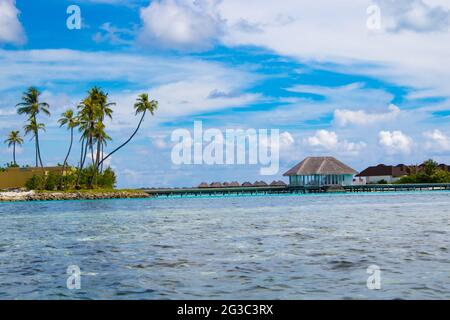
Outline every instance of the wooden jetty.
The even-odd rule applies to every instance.
[[[380,192],[422,191],[437,191],[450,190],[450,184],[385,184],[381,185],[372,184],[368,185],[338,186],[329,187],[315,186],[276,186],[254,187],[231,187],[209,188],[195,188],[173,189],[144,189],[143,191],[155,197],[184,197],[207,196],[229,196],[252,195],[271,195],[294,194],[323,193],[357,193]]]

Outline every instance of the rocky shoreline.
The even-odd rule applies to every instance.
[[[33,201],[46,201],[69,200],[93,200],[116,199],[127,199],[148,198],[152,197],[148,194],[140,191],[118,191],[104,192],[100,191],[96,192],[50,192],[20,191],[15,191],[11,192],[0,192],[0,202],[10,202]]]

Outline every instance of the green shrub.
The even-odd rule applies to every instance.
[[[67,169],[64,175],[58,172],[50,172],[47,176],[36,175],[29,179],[26,184],[27,189],[32,190],[44,190],[51,191],[60,190],[91,189],[99,188],[106,189],[114,189],[116,182],[116,173],[109,167],[102,172],[97,173],[95,181],[94,180],[94,168],[91,166],[80,171],[77,169]],[[78,178],[79,176],[79,182],[77,185]]]
[[[99,174],[99,176],[97,180],[98,186],[102,188],[112,189],[115,187],[116,181],[116,176],[114,171],[109,167],[106,169],[105,169],[103,173]]]
[[[45,179],[43,176],[37,175],[35,175],[27,181],[25,185],[28,190],[43,190],[45,186]]]
[[[51,172],[45,177],[45,190],[52,191],[53,191],[60,187],[61,179],[61,174],[58,174]]]

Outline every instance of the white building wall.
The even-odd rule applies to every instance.
[[[366,183],[369,184],[375,184],[382,180],[384,180],[388,182],[389,183],[393,183],[399,180],[400,179],[395,177],[389,176],[369,176],[371,177],[366,177]]]

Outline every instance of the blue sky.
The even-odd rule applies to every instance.
[[[137,94],[146,92],[161,103],[156,116],[147,118],[140,133],[127,148],[113,157],[110,164],[119,172],[119,187],[164,186],[192,186],[204,181],[231,181],[279,180],[284,171],[308,155],[333,155],[359,170],[377,163],[418,163],[430,157],[450,164],[449,96],[450,60],[450,2],[440,0],[402,0],[346,1],[344,5],[324,0],[313,1],[285,0],[282,5],[276,1],[192,0],[117,1],[113,0],[48,0],[42,1],[0,0],[0,136],[5,137],[10,130],[22,129],[25,119],[14,112],[21,94],[29,85],[37,86],[43,93],[43,98],[51,105],[52,117],[44,120],[47,126],[42,143],[44,161],[48,166],[62,161],[68,144],[69,134],[57,125],[58,116],[67,108],[74,108],[90,87],[97,85],[109,92],[112,101],[117,102],[113,121],[107,125],[112,138],[111,148],[127,138],[137,123],[132,107]],[[181,128],[192,130],[194,120],[202,120],[205,128],[232,128],[279,129],[282,135],[280,146],[281,168],[278,176],[259,177],[259,166],[174,166],[170,160],[172,131]],[[79,31],[66,28],[67,9],[72,4],[81,8],[82,27]],[[33,163],[33,145],[27,138],[17,157],[20,163]],[[11,151],[4,144],[0,149],[0,164],[11,160]],[[379,28],[371,28],[374,17],[379,20]],[[71,158],[74,164],[78,156],[75,151]],[[380,15],[373,15],[374,4]]]

